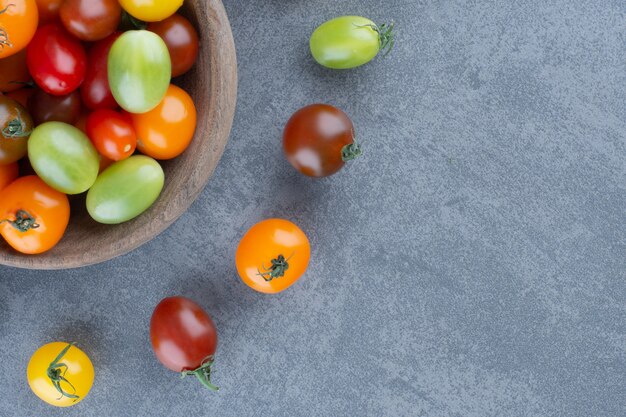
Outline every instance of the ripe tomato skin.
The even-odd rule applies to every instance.
[[[129,14],[138,19],[147,22],[154,22],[163,20],[174,14],[183,4],[183,0],[119,0],[121,5]]]
[[[184,297],[177,296],[163,299],[156,307],[151,318],[150,327],[150,336],[153,349],[158,360],[166,367],[174,372],[194,373],[207,388],[217,390],[210,382],[210,366],[217,348],[218,337],[216,328],[210,317],[198,304]]]
[[[157,34],[163,39],[169,51],[172,63],[172,77],[177,77],[187,72],[192,67],[196,60],[198,55],[199,45],[198,34],[194,27],[187,19],[180,15],[175,14],[162,21],[150,23],[146,29]]]
[[[33,122],[28,112],[23,106],[7,96],[0,96],[0,164],[8,164],[17,161],[26,155],[27,147],[27,142],[33,129]]]
[[[18,251],[25,254],[39,254],[47,251],[56,245],[64,235],[69,219],[70,212],[69,201],[66,195],[51,188],[36,176],[26,176],[17,179],[4,189],[0,195],[0,220],[9,220],[0,225],[0,234],[4,237],[8,244]],[[23,231],[13,223],[11,223],[19,218],[30,217],[38,227],[25,227]]]
[[[20,89],[31,80],[26,63],[26,50],[23,50],[7,58],[0,59],[0,92],[5,93],[16,91]]]
[[[85,106],[93,110],[100,109],[116,109],[118,105],[114,98],[109,85],[108,76],[108,58],[109,52],[114,42],[121,34],[121,32],[115,32],[106,38],[95,43],[88,52],[88,63],[84,81],[80,88],[82,100]]]
[[[39,24],[42,25],[49,23],[58,19],[60,7],[64,0],[36,0],[38,10],[39,14]]]
[[[283,148],[286,156],[291,165],[305,175],[313,177],[324,177],[334,174],[344,167],[345,161],[360,155],[360,148],[355,144],[353,124],[347,115],[342,111],[330,105],[324,104],[313,104],[297,111],[289,120],[284,130],[283,141]]]
[[[23,0],[19,1],[13,0],[0,0],[0,59],[6,58],[17,53],[26,47],[33,37],[37,28],[38,20],[38,12],[35,0]]]
[[[38,125],[51,121],[55,121],[71,124],[75,124],[80,115],[82,106],[79,91],[74,91],[67,95],[60,96],[48,94],[44,90],[37,88],[35,92],[30,98],[28,102],[28,108],[35,124]]]
[[[86,69],[86,53],[80,41],[73,37],[59,24],[52,23],[43,26],[38,29],[27,49],[27,64],[30,72],[36,84],[49,94],[58,95],[66,95],[77,89],[84,80]]]
[[[62,4],[60,10],[60,17],[66,29],[74,36],[84,41],[97,41],[105,38],[114,32],[120,24],[122,9],[117,0],[65,0]]]
[[[310,244],[304,232],[292,222],[281,219],[267,219],[253,226],[242,238],[236,252],[236,266],[242,281],[255,290],[264,293],[277,293],[285,290],[295,283],[305,272],[310,259]],[[284,276],[279,273],[274,276],[270,275],[272,260],[278,260],[282,257],[289,265],[283,270]]]
[[[12,183],[14,180],[18,178],[19,172],[19,166],[17,162],[12,163],[4,165],[0,165],[0,191]]]
[[[394,41],[393,25],[383,25],[379,26],[369,19],[358,16],[343,16],[325,22],[315,30],[310,39],[310,49],[314,58],[319,64],[332,69],[351,69],[365,64],[373,59],[381,50],[392,49]]]
[[[137,146],[140,152],[159,160],[165,160],[175,158],[185,151],[193,138],[195,132],[197,115],[195,106],[190,96],[182,89],[174,85],[170,85],[164,98],[156,108],[146,113],[140,114],[129,114],[133,122],[138,137]]]
[[[62,342],[52,342],[41,347],[32,355],[27,368],[27,377],[29,385],[34,394],[48,404],[59,407],[69,407],[77,404],[87,396],[93,384],[94,376],[94,370],[92,362],[84,352],[73,344],[57,363],[67,364],[67,370],[63,376],[75,387],[75,392],[70,385],[64,382],[59,383],[61,387],[66,393],[75,395],[79,398],[73,398],[62,396],[54,386],[47,373],[49,366],[69,344]],[[62,371],[66,371],[63,366]]]
[[[135,131],[131,121],[125,116],[112,110],[102,109],[94,112],[88,117],[86,126],[87,134],[90,139],[100,154],[114,161],[119,161],[128,158],[134,153],[137,143],[137,139]]]

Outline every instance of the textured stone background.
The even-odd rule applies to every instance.
[[[344,416],[622,416],[626,414],[626,6],[623,0],[481,1],[459,0],[266,0],[248,1],[226,0],[239,53],[240,93],[232,139],[210,184],[188,213],[160,237],[131,254],[99,266],[63,272],[28,272],[0,267],[0,372],[3,376],[0,416]],[[214,318],[221,336],[214,379],[222,391],[211,395],[192,380],[183,381],[155,361],[147,339],[150,311],[162,297],[174,294],[189,296],[203,305]],[[333,103],[351,115],[368,153],[337,177],[313,182],[296,174],[281,155],[280,138],[283,124],[298,107],[318,101]],[[314,257],[307,275],[291,290],[274,297],[254,293],[239,281],[232,263],[237,241],[249,226],[272,215],[295,220],[310,235]],[[362,14],[381,21],[394,18],[400,31],[393,55],[351,72],[328,72],[312,62],[307,51],[307,37],[320,22],[340,14]],[[56,339],[77,341],[92,357],[98,374],[89,398],[72,410],[53,410],[31,395],[24,376],[28,358],[39,345]]]

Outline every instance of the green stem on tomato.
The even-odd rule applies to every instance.
[[[7,139],[22,138],[30,136],[33,130],[25,130],[25,124],[22,118],[19,110],[17,110],[18,114],[16,118],[8,122],[6,126],[2,131],[2,135]]]
[[[16,212],[16,219],[14,220],[5,219],[0,221],[0,224],[8,222],[10,224],[16,229],[21,232],[26,232],[32,229],[36,229],[40,227],[35,218],[30,214],[26,211],[21,209]]]
[[[47,375],[55,388],[60,394],[59,400],[64,397],[76,400],[80,398],[76,393],[76,389],[65,376],[68,369],[68,366],[60,361],[70,348],[75,345],[75,343],[71,343],[66,346],[50,364],[47,370]],[[74,392],[72,393],[65,391],[61,385],[61,382],[68,384]]]
[[[218,392],[219,388],[211,383],[210,379],[211,375],[211,367],[214,363],[213,356],[209,356],[203,360],[199,368],[191,371],[183,371],[181,374],[181,378],[191,375],[195,376],[207,389]]]
[[[374,29],[379,35],[380,45],[380,51],[384,51],[383,56],[387,56],[393,49],[395,45],[395,35],[394,31],[395,23],[393,21],[389,24],[384,23],[380,25],[376,25]]]
[[[276,258],[271,260],[271,266],[269,267],[262,265],[264,272],[261,272],[260,269],[257,269],[258,275],[263,277],[266,282],[268,282],[275,278],[284,277],[285,273],[289,267],[288,261],[292,258],[294,254],[292,254],[289,258],[285,258],[283,254],[279,254]]]

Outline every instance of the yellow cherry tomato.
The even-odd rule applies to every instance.
[[[54,342],[45,345],[38,349],[31,358],[27,370],[27,376],[30,389],[43,401],[56,407],[68,407],[78,403],[86,397],[92,386],[94,378],[94,367],[86,354],[72,343]]]
[[[155,22],[163,20],[173,15],[183,4],[183,0],[120,0],[121,6],[131,15],[136,18],[146,22]]]

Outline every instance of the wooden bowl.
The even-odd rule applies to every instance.
[[[66,234],[57,246],[44,254],[33,256],[22,255],[13,250],[0,237],[0,264],[27,269],[62,269],[79,267],[99,263],[127,253],[152,239],[163,231],[184,213],[204,188],[220,159],[229,137],[235,110],[237,83],[237,68],[234,41],[226,13],[220,0],[187,0],[179,12],[188,18],[197,30],[200,38],[200,50],[198,60],[191,71],[174,81],[193,97],[198,113],[198,122],[195,136],[188,150],[176,159],[162,163],[166,179],[163,191],[159,199],[150,209],[134,220],[115,226],[101,225],[92,220],[86,211],[84,195],[72,198],[72,214]]]

